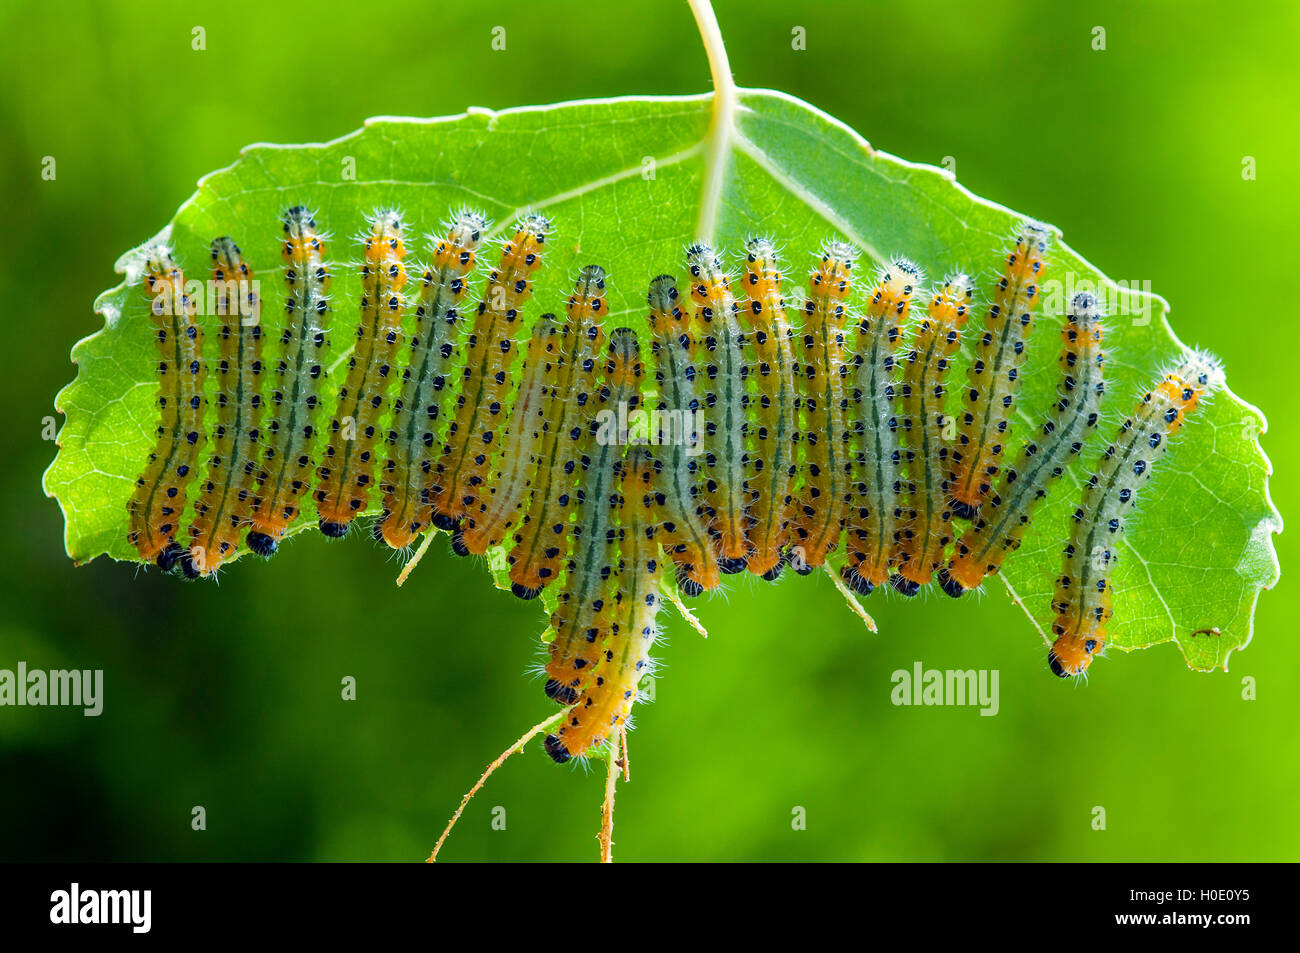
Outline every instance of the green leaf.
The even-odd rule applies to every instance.
[[[588,101],[428,120],[378,118],[356,133],[320,146],[248,146],[236,164],[207,176],[165,229],[183,261],[204,268],[210,238],[231,234],[256,268],[273,322],[280,288],[278,215],[286,205],[309,204],[332,232],[336,340],[349,333],[360,285],[356,269],[340,265],[367,212],[379,205],[396,205],[423,231],[435,229],[451,207],[470,204],[489,214],[499,235],[522,210],[543,210],[557,223],[548,261],[538,278],[531,313],[561,308],[577,267],[596,261],[609,269],[610,322],[641,325],[648,278],[680,267],[683,245],[706,236],[734,255],[751,233],[777,236],[786,252],[793,295],[823,238],[847,236],[875,261],[906,254],[936,277],[958,266],[978,275],[986,299],[1012,228],[1023,216],[969,194],[941,169],[907,162],[874,149],[854,131],[798,99],[767,90],[722,91],[716,107],[714,96]],[[1194,418],[1161,463],[1130,527],[1115,582],[1113,644],[1128,649],[1175,639],[1194,668],[1226,666],[1228,654],[1250,641],[1255,600],[1280,574],[1271,537],[1282,525],[1268,495],[1269,464],[1256,439],[1267,426],[1260,412],[1223,390]],[[73,348],[79,376],[56,399],[67,419],[44,488],[64,507],[68,555],[80,563],[103,553],[122,560],[136,557],[126,538],[126,501],[152,443],[155,386],[149,316],[138,282],[138,249],[117,263],[129,279],[97,300],[106,327]],[[1184,350],[1166,323],[1168,305],[1158,297],[1121,290],[1062,242],[1055,245],[1048,276],[1088,283],[1116,294],[1130,313],[1107,322],[1108,415],[1083,457],[1040,510],[1020,552],[986,588],[1010,590],[1041,632],[1050,623],[1049,598],[1069,515],[1102,446],[1148,384]],[[1029,434],[1057,388],[1059,309],[1041,316],[1031,349],[1012,441]],[[267,333],[269,359],[277,335]]]

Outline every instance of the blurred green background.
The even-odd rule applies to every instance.
[[[12,302],[1,386],[7,413],[0,666],[104,668],[105,714],[87,719],[76,709],[0,709],[0,859],[201,860],[421,860],[481,767],[551,709],[524,669],[537,659],[538,609],[493,590],[482,567],[435,549],[407,587],[392,586],[398,566],[375,542],[300,537],[267,566],[240,562],[215,585],[187,585],[102,559],[75,569],[62,551],[62,516],[39,486],[55,447],[39,437],[57,390],[73,376],[69,347],[101,325],[90,302],[116,281],[113,260],[164,225],[202,174],[230,163],[249,141],[302,142],[336,138],[374,114],[429,115],[594,96],[707,91],[708,70],[685,2],[493,4],[316,3],[308,7],[231,3],[8,3],[0,13],[0,175],[4,215],[0,300]],[[638,709],[630,783],[618,789],[616,859],[1252,860],[1300,858],[1296,598],[1289,578],[1260,598],[1255,641],[1224,673],[1192,674],[1173,645],[1106,659],[1085,687],[1051,678],[1038,637],[996,586],[979,605],[872,597],[881,635],[868,636],[822,576],[769,587],[744,578],[698,607],[712,634],[704,641],[671,614],[655,704]],[[1290,2],[1098,4],[812,2],[720,2],[716,6],[739,83],[784,89],[846,121],[882,149],[919,162],[955,157],[958,180],[977,193],[1061,226],[1069,243],[1114,278],[1146,280],[1171,301],[1178,334],[1223,355],[1234,390],[1268,414],[1274,497],[1285,516],[1294,510],[1300,453],[1297,388],[1265,339],[1289,328],[1295,252],[1299,12]],[[535,744],[488,782],[443,852],[445,860],[594,859],[603,776],[553,765]],[[890,673],[919,659],[928,667],[1000,669],[1002,710],[892,707]],[[1277,539],[1284,568],[1293,559],[1295,533]],[[508,28],[507,52],[489,48],[494,25]],[[343,676],[357,677],[358,700],[339,699]],[[192,806],[207,808],[207,831],[190,830]],[[1258,680],[1258,700],[1242,701],[1242,676]],[[793,26],[807,28],[807,51],[791,50]],[[1093,806],[1106,807],[1107,831],[1091,830]],[[191,51],[193,26],[206,28],[206,52]],[[40,179],[45,155],[57,158],[57,180]],[[807,831],[791,830],[793,808],[807,809]],[[1245,155],[1258,160],[1257,181],[1241,178]],[[1107,50],[1092,50],[1093,27],[1106,28]],[[495,806],[506,808],[506,830],[490,827]]]

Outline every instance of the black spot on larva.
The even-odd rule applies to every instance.
[[[542,593],[542,588],[529,588],[517,583],[512,583],[511,590],[516,597],[522,600],[529,601],[538,597]]]
[[[920,589],[920,585],[914,581],[910,580],[898,573],[895,573],[890,576],[890,583],[893,588],[904,596],[911,597],[916,596]]]
[[[953,598],[960,598],[964,593],[965,589],[954,579],[950,575],[947,568],[941,568],[937,574],[936,579],[940,587],[944,593]]]
[[[157,556],[155,562],[163,572],[170,572],[176,567],[178,562],[185,553],[182,547],[174,542],[170,542]]]
[[[861,595],[869,595],[875,587],[868,581],[853,567],[846,565],[841,569],[841,578],[853,591]],[[806,575],[806,572],[802,572],[802,568],[797,567],[801,573]]]
[[[246,542],[250,550],[257,555],[268,558],[274,554],[278,547],[277,541],[270,536],[256,531],[251,531],[247,534]]]
[[[552,734],[548,734],[545,739],[544,746],[547,753],[556,763],[562,764],[566,762],[571,758],[571,754],[557,736]]]

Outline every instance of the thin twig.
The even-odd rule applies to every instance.
[[[566,708],[534,726],[490,764],[476,783],[463,798],[447,825],[426,862],[433,863],[447,838],[471,799],[484,785],[489,776],[512,755],[522,750],[523,746],[536,735],[556,724],[567,715],[571,708]]]
[[[598,838],[600,845],[600,863],[612,863],[612,854],[613,842],[612,837],[616,786],[620,771],[620,762],[621,736],[609,745],[607,775],[604,800],[602,806],[602,825]]]
[[[851,591],[829,564],[822,564],[824,568],[852,611],[859,616],[871,633],[878,633],[877,626],[873,618],[866,611],[854,596]]]
[[[401,587],[428,550],[436,533],[431,527],[425,534],[423,541],[414,555],[403,568],[397,579],[396,586]]]
[[[708,632],[696,616],[683,603],[678,592],[671,587],[664,587],[664,592],[686,621],[704,638],[708,639]]]

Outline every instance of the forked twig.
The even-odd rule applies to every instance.
[[[484,785],[489,776],[512,755],[522,750],[523,746],[536,735],[546,730],[564,718],[571,711],[570,707],[559,712],[533,727],[489,765],[473,787],[465,795],[443,832],[426,862],[433,863],[447,838],[471,799]]]

